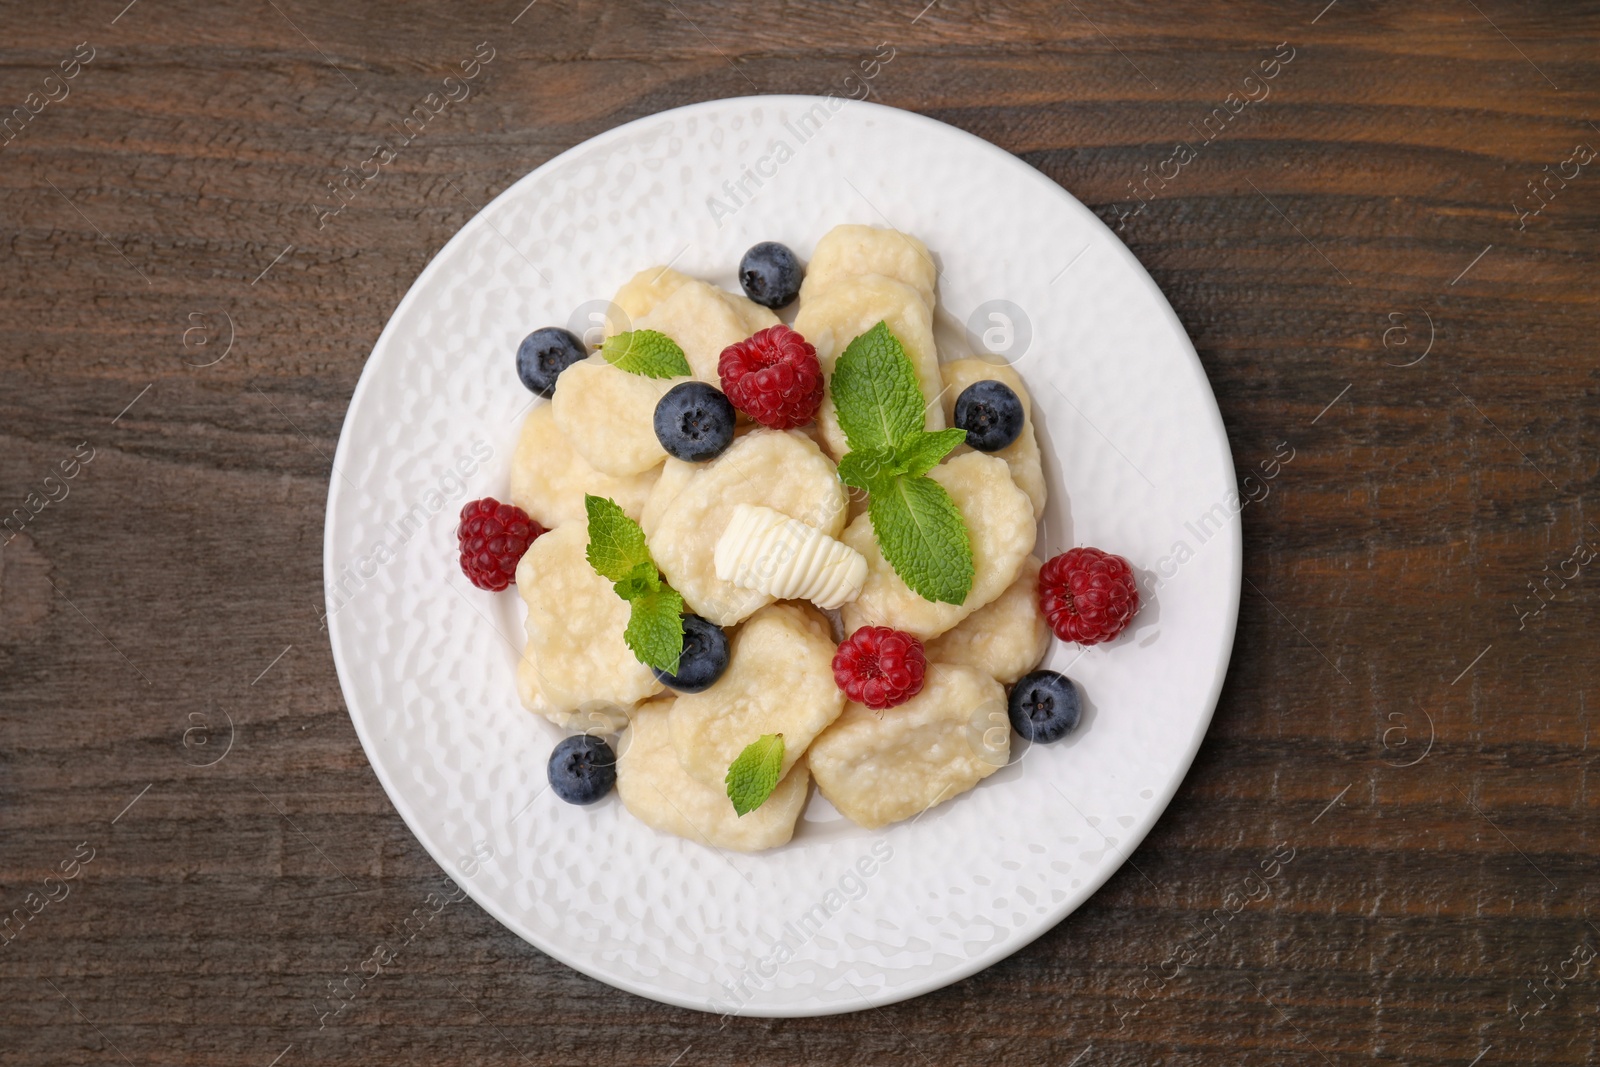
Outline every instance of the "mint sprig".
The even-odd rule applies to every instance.
[[[637,330],[617,334],[607,339],[602,346],[602,355],[609,363],[627,372],[653,378],[667,378],[677,376],[689,376],[692,372],[683,349],[671,338],[659,332],[650,330]]]
[[[967,530],[961,515],[944,486],[925,476],[901,475],[869,494],[869,515],[883,555],[918,594],[931,601],[959,604],[965,600],[974,579],[974,564]],[[914,567],[904,568],[899,561],[913,561]],[[914,570],[915,582],[907,577],[907,569]]]
[[[743,750],[730,765],[725,780],[727,793],[737,813],[741,817],[758,808],[768,799],[778,784],[785,751],[782,733],[762,736]]]
[[[678,592],[663,584],[656,589],[642,593],[630,599],[630,618],[624,632],[625,643],[641,662],[670,674],[676,674],[682,652],[684,635],[682,617],[685,603]]]
[[[618,596],[630,604],[630,618],[624,632],[624,641],[640,662],[668,673],[676,672],[682,651],[684,602],[680,594],[665,584],[649,552],[642,529],[612,499],[586,494],[585,501],[590,537],[585,556],[597,574],[611,581]]]
[[[852,450],[894,449],[909,435],[924,428],[924,401],[914,369],[901,344],[882,321],[852,341],[837,361],[830,383],[837,415]]]
[[[965,431],[956,427],[932,433],[923,429],[925,403],[914,368],[902,345],[882,321],[852,341],[838,359],[830,384],[834,405],[851,450],[839,460],[839,478],[847,485],[868,491],[869,515],[880,550],[901,580],[926,600],[956,604],[964,603],[975,574],[969,533],[960,512],[946,490],[926,474],[965,439]]]
[[[933,432],[919,430],[908,436],[895,451],[895,463],[904,468],[903,473],[912,476],[924,475],[934,467],[948,454],[965,441],[966,431],[960,428],[949,428],[944,430]]]

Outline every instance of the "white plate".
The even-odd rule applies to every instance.
[[[382,333],[355,391],[333,465],[324,547],[332,650],[352,719],[380,782],[418,839],[488,912],[527,941],[581,972],[641,996],[712,1012],[801,1017],[882,1005],[945,986],[1018,950],[1072,912],[1119,867],[1163,811],[1195,754],[1216,703],[1231,650],[1240,591],[1241,543],[1232,460],[1216,404],[1191,343],[1153,281],[1112,233],[1068,193],[1004,151],[954,128],[904,111],[834,98],[772,96],[712,101],[638,120],[583,143],[523,177],[461,229],[422,273]],[[1134,628],[1107,647],[1054,645],[1046,665],[1069,671],[1087,696],[1085,722],[1068,741],[1031,749],[969,793],[880,833],[856,829],[815,796],[790,846],[757,855],[726,854],[658,833],[627,814],[614,795],[592,808],[568,807],[546,791],[544,763],[560,732],[520,708],[513,687],[523,611],[514,590],[492,595],[471,588],[457,566],[454,531],[461,504],[487,494],[506,499],[509,461],[529,396],[513,374],[516,344],[534,327],[566,322],[646,265],[664,263],[735,290],[739,255],[757,240],[781,240],[805,257],[828,227],[845,222],[890,225],[923,238],[939,262],[944,342],[959,349],[963,322],[1013,359],[1033,393],[1051,493],[1039,554],[1087,544],[1125,555],[1143,574],[1144,605]]]

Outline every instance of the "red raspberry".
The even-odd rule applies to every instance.
[[[887,627],[869,626],[855,630],[838,648],[832,664],[836,685],[852,700],[878,711],[897,706],[917,695],[923,687],[926,664],[925,648],[916,637]]]
[[[462,509],[458,535],[461,569],[476,587],[492,591],[502,590],[512,583],[518,562],[530,544],[547,531],[518,507],[488,498],[467,503]]]
[[[1123,558],[1089,546],[1069,550],[1054,557],[1044,564],[1038,579],[1039,604],[1057,638],[1087,646],[1110,640],[1118,636],[1133,618],[1139,607],[1139,596],[1131,565]]]
[[[764,426],[776,429],[791,429],[804,425],[813,419],[823,396],[824,384],[815,348],[798,333],[785,325],[780,324],[761,331],[747,339],[727,347],[720,355],[718,369],[722,390],[736,407]]]

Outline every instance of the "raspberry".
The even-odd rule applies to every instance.
[[[776,429],[790,429],[802,426],[813,419],[823,396],[824,384],[815,348],[798,333],[785,325],[780,324],[761,331],[745,340],[729,346],[720,354],[718,370],[723,391],[736,407],[764,426]]]
[[[491,591],[503,590],[512,583],[518,562],[530,544],[546,530],[518,507],[488,498],[467,503],[462,509],[458,535],[461,569],[476,587]]]
[[[1119,635],[1132,619],[1139,607],[1139,597],[1133,573],[1127,559],[1090,547],[1069,549],[1044,563],[1038,579],[1039,604],[1057,638],[1087,646],[1110,640]]]
[[[838,647],[832,666],[836,685],[852,700],[878,711],[901,705],[922,690],[927,660],[922,643],[913,636],[887,627],[869,626],[858,629]]]

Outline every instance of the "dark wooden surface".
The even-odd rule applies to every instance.
[[[1593,746],[1600,561],[1579,567],[1573,547],[1600,542],[1595,511],[1600,160],[1550,188],[1540,215],[1528,187],[1600,137],[1600,4],[1483,0],[1244,2],[876,3],[445,4],[74,0],[0,8],[0,119],[86,41],[95,55],[0,151],[0,511],[56,495],[0,552],[0,909],[39,909],[0,950],[0,1064],[1075,1064],[1079,1065],[1600,1063],[1600,801]],[[1141,181],[1284,41],[1293,61],[1121,231],[1189,328],[1211,378],[1243,477],[1288,442],[1295,456],[1244,514],[1246,585],[1232,669],[1207,743],[1168,813],[1123,870],[1072,918],[1002,963],[934,995],[854,1017],[728,1023],[617,993],[539,954],[469,902],[449,905],[332,1025],[318,1029],[317,1000],[445,882],[379,788],[351,729],[319,620],[323,505],[340,421],[370,345],[427,259],[488,199],[549,156],[621,122],[707,97],[835,89],[883,41],[896,53],[872,85],[875,98],[958,125],[1019,155],[1116,223]],[[326,188],[482,41],[496,50],[471,100],[448,109],[340,216],[317,228]],[[1288,856],[1262,898],[1229,912],[1273,850]]]

